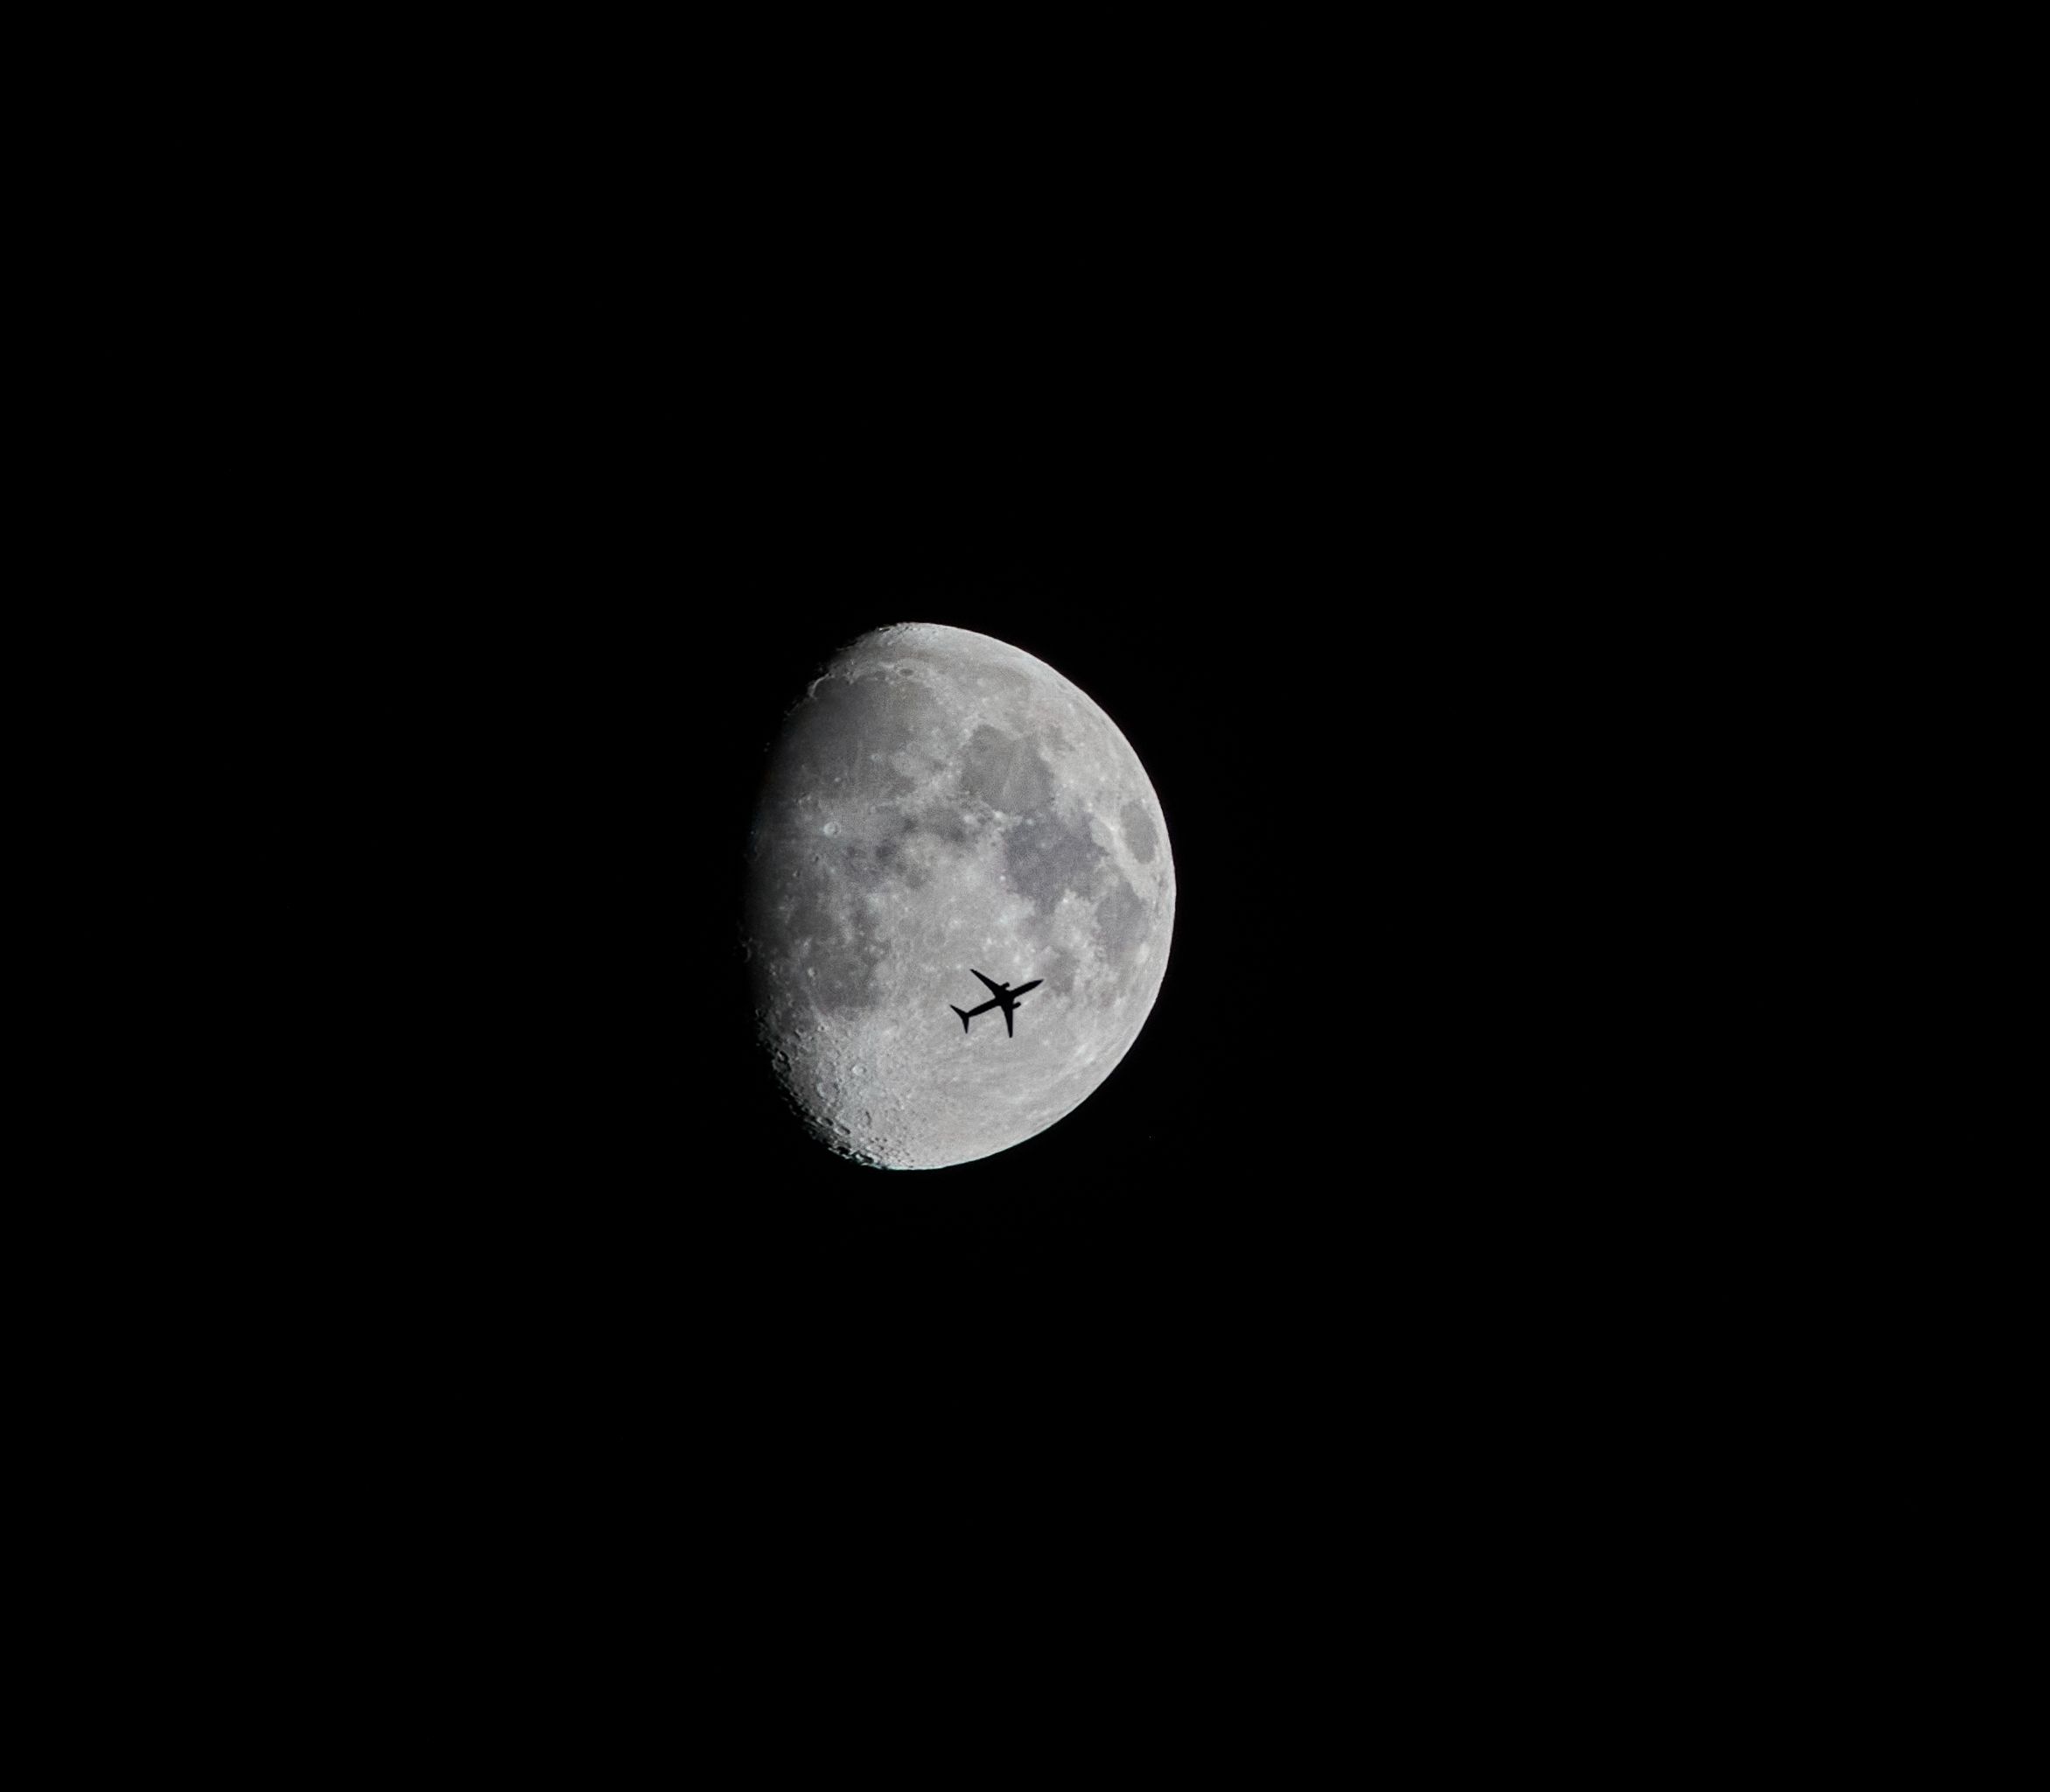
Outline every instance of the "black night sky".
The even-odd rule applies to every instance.
[[[862,1746],[783,1690],[787,1656],[885,1666],[907,1731],[943,1705],[889,1634],[919,1568],[948,1600],[919,1640],[982,1675],[976,1626],[1019,1630],[1030,1671],[987,1674],[1060,1704],[1076,1644],[1103,1638],[1102,1696],[1124,1698],[1145,1617],[1226,1663],[1291,1637],[1308,1662],[1259,1728],[1262,1774],[1307,1697],[1345,1712],[1380,1671],[1353,1646],[1393,1574],[1461,1649],[1503,1633],[1459,1586],[1553,1572],[1508,1653],[1550,1659],[1589,1537],[1697,1482],[1715,1376],[1803,1274],[1780,1215],[1788,1177],[1828,1178],[1767,1135],[1802,1096],[1802,1012],[1742,962],[1752,927],[1795,959],[1834,923],[1785,925],[1795,833],[1825,819],[1845,741],[1773,836],[1726,768],[1759,752],[1758,671],[1798,684],[1768,556],[1741,542],[1747,510],[1798,506],[1807,475],[1753,489],[1773,410],[1720,391],[1731,317],[1665,318],[1704,262],[1692,242],[1647,257],[1648,207],[1611,202],[1583,245],[1554,220],[1612,173],[1510,192],[1529,148],[1508,144],[1454,204],[1416,169],[1466,153],[1459,106],[1404,135],[1354,94],[1320,117],[1368,122],[1362,145],[1319,144],[1291,52],[1284,168],[1249,175],[1233,84],[1186,90],[1228,130],[1208,169],[1151,129],[1125,181],[1091,158],[1035,233],[979,174],[943,192],[954,139],[920,128],[901,178],[834,180],[877,121],[775,166],[777,107],[704,126],[694,90],[645,107],[646,149],[615,148],[617,70],[601,74],[603,165],[562,177],[570,136],[551,124],[533,178],[496,178],[493,139],[471,133],[447,182],[399,174],[422,226],[398,252],[381,206],[332,328],[300,324],[289,290],[332,287],[325,211],[309,275],[251,285],[286,332],[236,452],[276,482],[252,495],[198,452],[208,528],[237,567],[249,536],[261,598],[198,637],[228,698],[262,701],[224,757],[277,783],[237,817],[249,863],[150,865],[138,898],[186,883],[261,943],[240,1060],[194,1104],[232,1156],[263,1150],[248,1197],[217,1198],[214,1157],[155,1156],[139,1192],[213,1278],[164,1275],[165,1300],[278,1385],[234,1415],[261,1469],[245,1485],[198,1455],[167,1468],[235,1522],[286,1479],[341,1488],[335,1522],[301,1529],[285,1561],[389,1531],[405,1574],[372,1640],[443,1634],[420,1595],[466,1547],[478,1586],[572,1654],[611,1627],[546,1622],[549,1578],[633,1604],[633,1697],[721,1703],[700,1662],[763,1670],[763,1740],[813,1730],[844,1760]],[[1130,1052],[1080,1107],[1024,1144],[946,1171],[885,1172],[834,1158],[784,1112],[754,1041],[738,920],[746,832],[766,748],[815,669],[859,634],[913,620],[1004,640],[1070,678],[1118,724],[1160,798],[1177,877],[1165,982]],[[1067,128],[1049,82],[1014,130],[1023,195]],[[1207,1684],[1162,1671],[1176,1704],[1151,1726],[1207,1743]],[[1620,1561],[1634,1598],[1658,1593],[1655,1562],[1698,1552],[1692,1522]],[[149,592],[212,587],[213,547],[154,566]],[[499,184],[506,223],[494,255],[468,246],[477,189]],[[1065,1572],[1076,1587],[1037,1632],[1011,1615]],[[1473,1719],[1464,1655],[1423,1657]],[[1150,47],[1132,90],[1186,86]],[[688,59],[690,88],[731,85],[726,65]],[[1242,1624],[1277,1588],[1301,1611]],[[265,434],[274,408],[321,452]],[[303,1460],[273,1439],[303,1417]]]
[[[1294,1323],[1334,1309],[1334,1280],[1387,1274],[1391,1237],[1416,1232],[1425,1196],[1477,1137],[1455,1114],[1466,1079],[1454,1058],[1504,1050],[1461,997],[1485,944],[1449,971],[1403,917],[1426,914],[1437,938],[1473,900],[1426,844],[1472,835],[1431,808],[1464,750],[1477,673],[1469,658],[1453,680],[1384,580],[1359,541],[1297,522],[1298,494],[1248,482],[1229,502],[1212,486],[1127,480],[1102,487],[1037,487],[1035,505],[969,504],[953,527],[922,531],[839,512],[818,541],[769,536],[740,560],[739,591],[703,623],[720,675],[689,690],[693,738],[725,744],[668,813],[717,892],[732,890],[760,750],[820,660],[862,630],[898,620],[939,621],[999,637],[1045,660],[1089,693],[1116,720],[1146,766],[1166,815],[1179,878],[1173,952],[1156,1008],[1130,1054],[1095,1095],[1049,1130],[996,1157],[940,1172],[885,1173],[835,1160],[786,1119],[746,1042],[747,1001],[727,916],[705,924],[705,976],[684,978],[685,1088],[707,1088],[703,1152],[679,1150],[689,1186],[692,1158],[717,1166],[710,1186],[686,1199],[684,1222],[777,1289],[805,1288],[816,1308],[941,1306],[979,1317],[1051,1300],[1076,1325],[1132,1323],[1155,1306],[1217,1300],[1247,1313],[1305,1297]],[[718,837],[691,839],[703,798],[717,804]],[[1410,732],[1436,703],[1446,705],[1425,740]]]
[[[1115,1339],[1158,1335],[1214,1363],[1279,1338],[1301,1362],[1361,1312],[1450,1326],[1442,1350],[1530,1306],[1533,1263],[1572,1266],[1614,1213],[1608,1189],[1636,1170],[1641,1134],[1614,1102],[1636,998],[1580,973],[1638,923],[1650,871],[1627,858],[1641,798],[1604,727],[1606,637],[1593,608],[1533,586],[1550,511],[1538,491],[1450,478],[1428,405],[1397,413],[1370,442],[1251,399],[1160,385],[1091,410],[1017,377],[871,430],[889,395],[879,374],[857,402],[785,369],[782,385],[726,394],[682,461],[614,452],[501,522],[523,528],[505,604],[483,603],[438,655],[469,693],[447,785],[424,797],[464,872],[432,937],[460,944],[438,1041],[493,1175],[445,1220],[452,1251],[486,1208],[525,1283],[546,1272],[577,1323],[626,1323],[654,1347],[685,1324],[756,1366],[780,1351],[817,1370],[886,1336],[958,1340],[921,1366],[1097,1361]],[[1102,704],[1138,752],[1164,807],[1178,874],[1177,922],[1165,986],[1136,1046],[1091,1098],[1043,1134],[993,1158],[939,1172],[883,1172],[834,1159],[787,1119],[755,1054],[738,934],[738,878],[758,774],[780,718],[824,659],[864,630],[913,620],[992,634],[1046,661]]]

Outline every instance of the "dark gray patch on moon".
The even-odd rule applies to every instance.
[[[1076,967],[1073,956],[1066,951],[1056,949],[1041,953],[1034,961],[1035,971],[1054,994],[1065,997],[1073,992]]]
[[[1011,886],[1030,900],[1041,914],[1051,914],[1067,892],[1086,892],[1091,888],[1096,868],[1105,855],[1087,829],[1072,830],[1059,823],[1049,813],[1046,817],[1014,826],[1004,835],[1004,862]]]
[[[1053,788],[1053,774],[1045,760],[1032,745],[986,724],[976,729],[964,754],[960,785],[964,798],[986,803],[991,809],[1011,814],[1031,814],[1052,804]]]
[[[934,805],[922,813],[917,822],[918,830],[931,836],[946,844],[955,846],[965,845],[970,838],[972,831],[957,808],[950,805]]]
[[[913,891],[921,887],[929,880],[930,872],[913,858],[906,855],[899,840],[885,838],[874,848],[871,857],[875,866],[885,883],[892,879],[899,880]],[[907,834],[915,831],[915,823],[906,820],[903,831]]]
[[[1145,942],[1152,925],[1152,914],[1149,906],[1123,878],[1118,877],[1114,886],[1096,905],[1094,925],[1102,956],[1117,967],[1120,982],[1127,982],[1137,967],[1136,952]]]
[[[1157,837],[1151,821],[1143,805],[1137,802],[1127,802],[1120,812],[1121,830],[1135,858],[1143,864],[1151,864],[1157,850]]]

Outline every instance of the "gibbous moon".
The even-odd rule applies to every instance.
[[[933,1169],[986,1158],[1046,1130],[1095,1091],[1128,1051],[1154,1004],[1167,962],[1176,900],[1173,866],[1160,806],[1142,764],[1116,726],[1088,695],[1039,659],[991,637],[939,625],[908,624],[872,631],[842,650],[790,713],[773,749],[752,826],[743,926],[760,1040],[793,1106],[815,1137],[843,1155],[880,1168]],[[1014,987],[1039,980],[1018,1003],[1012,1037],[996,1008],[963,1025],[957,1014],[990,999],[975,971]]]

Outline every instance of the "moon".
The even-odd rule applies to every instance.
[[[1137,754],[1103,709],[1049,665],[997,639],[941,625],[904,624],[870,632],[838,652],[788,715],[772,749],[750,830],[742,928],[760,1044],[789,1102],[813,1135],[839,1155],[882,1169],[932,1169],[983,1159],[1045,1131],[1098,1089],[1131,1046],[1154,1004],[1167,963],[1177,897],[1172,858],[1159,801]],[[976,971],[1012,986],[1040,980],[1017,1004],[1013,1036],[996,1008],[964,1025],[956,1015],[990,998]]]

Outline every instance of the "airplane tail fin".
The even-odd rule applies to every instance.
[[[967,1012],[949,1004],[953,1011],[962,1018],[964,1034],[969,1031],[969,1017]]]

